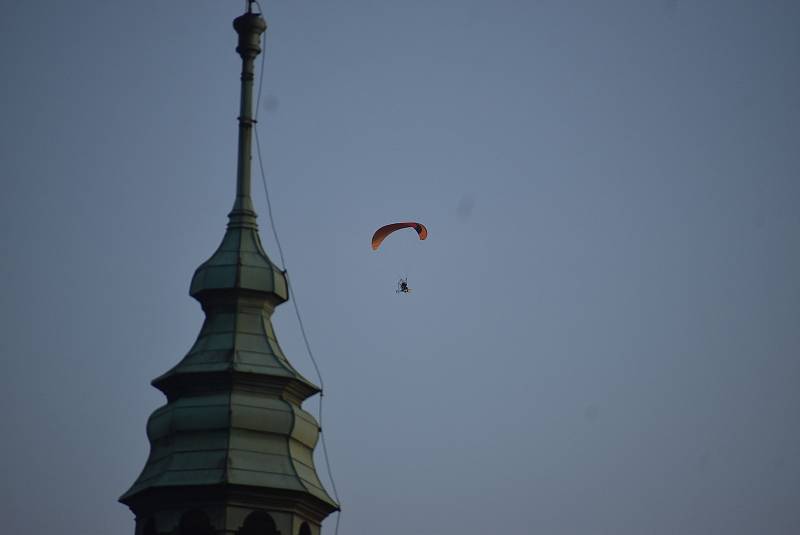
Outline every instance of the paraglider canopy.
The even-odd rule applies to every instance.
[[[417,222],[402,222],[400,223],[395,223],[383,226],[376,231],[375,232],[372,238],[372,249],[377,250],[385,238],[392,233],[403,228],[413,228],[418,234],[420,240],[426,240],[428,232],[425,226]]]

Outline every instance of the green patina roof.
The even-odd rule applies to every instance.
[[[324,489],[316,473],[313,460],[313,450],[318,439],[318,424],[310,414],[290,402],[249,392],[234,391],[178,399],[155,411],[149,419],[147,430],[152,449],[146,465],[133,487],[120,498],[124,503],[135,495],[148,489],[183,486],[230,484],[308,493],[334,509],[338,506]]]
[[[183,359],[173,368],[153,381],[153,385],[170,395],[168,384],[179,376],[201,373],[237,372],[260,375],[276,384],[290,384],[300,390],[302,399],[319,392],[319,388],[301,375],[289,362],[277,341],[270,318],[270,306],[259,305],[259,298],[241,297],[231,302],[218,305],[209,311],[197,340]]]
[[[285,275],[267,256],[261,244],[257,229],[254,224],[255,216],[253,212],[253,222],[246,225],[231,223],[217,251],[196,270],[190,286],[190,295],[197,297],[207,291],[226,289],[237,289],[248,290],[270,294],[275,304],[288,300],[287,282]]]
[[[260,244],[257,228],[230,225],[215,255],[197,269],[189,292],[202,303],[206,318],[195,343],[180,362],[152,383],[168,396],[168,403],[151,414],[147,429],[152,449],[143,471],[132,487],[120,499],[127,504],[144,491],[168,487],[229,484],[306,493],[316,498],[332,510],[339,507],[323,488],[314,468],[313,451],[318,439],[318,425],[315,419],[300,407],[302,400],[319,392],[319,388],[294,369],[280,348],[271,321],[274,306],[287,300],[286,277],[269,259]]]

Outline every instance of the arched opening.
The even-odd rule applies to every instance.
[[[155,526],[155,522],[153,518],[149,518],[145,524],[141,535],[157,535],[156,527]]]
[[[311,530],[308,523],[307,522],[303,522],[299,530],[298,535],[311,535]]]
[[[178,531],[178,535],[214,535],[214,530],[206,513],[199,510],[194,510],[186,512],[182,515]]]
[[[237,535],[280,535],[272,518],[269,514],[263,511],[255,511],[248,515]]]

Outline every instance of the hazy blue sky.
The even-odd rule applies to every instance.
[[[325,431],[344,511],[340,535],[482,535],[494,533],[565,535],[800,534],[800,1],[646,1],[263,0],[269,29],[260,129],[277,225],[310,338],[326,380]],[[0,197],[0,398],[4,412],[0,445],[0,516],[8,533],[133,534],[133,516],[115,500],[135,480],[147,457],[146,417],[165,400],[148,382],[181,360],[199,332],[203,315],[187,292],[191,274],[218,246],[233,199],[239,64],[231,22],[245,2],[217,0],[116,2],[4,1],[0,22],[0,156],[3,193]],[[274,316],[278,337],[291,361],[311,379],[315,377],[289,303]],[[376,254],[369,247],[370,233],[382,223],[420,219],[431,233],[424,243],[411,234],[392,236]],[[253,187],[266,248],[277,262],[260,184]],[[393,285],[406,274],[414,293],[397,297]]]

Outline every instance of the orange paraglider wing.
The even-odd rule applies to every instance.
[[[378,229],[373,235],[371,244],[373,250],[377,250],[384,239],[390,234],[398,230],[405,228],[413,228],[418,234],[420,240],[426,240],[428,232],[425,226],[420,223],[414,222],[403,222],[386,225]]]

